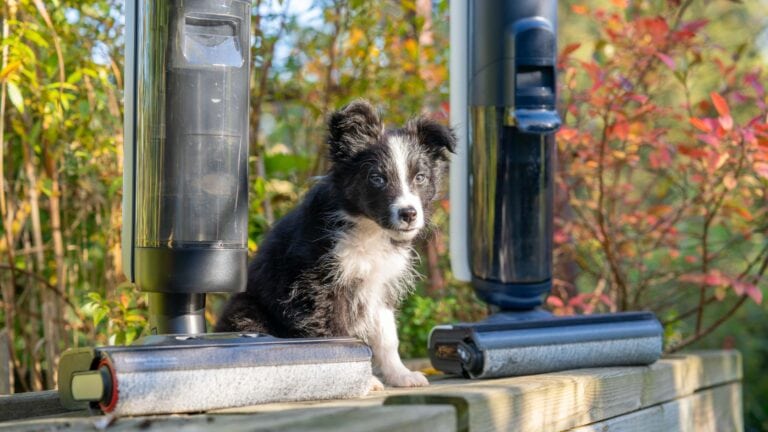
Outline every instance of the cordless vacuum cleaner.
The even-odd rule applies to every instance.
[[[454,275],[459,279],[471,282],[479,298],[489,304],[494,313],[484,322],[436,326],[429,337],[429,353],[433,366],[438,370],[471,378],[485,378],[542,373],[575,368],[650,364],[660,357],[662,346],[662,328],[652,313],[637,312],[571,317],[554,317],[539,308],[552,285],[553,189],[555,134],[562,122],[556,111],[556,0],[521,0],[500,2],[451,0],[451,122],[456,127],[459,140],[458,154],[451,167],[451,256]]]
[[[353,338],[305,339],[281,339],[259,334],[205,334],[205,293],[244,291],[246,283],[248,200],[248,130],[251,0],[133,0],[127,2],[123,230],[123,259],[126,276],[148,295],[151,334],[131,346],[70,349],[62,355],[59,368],[59,391],[62,404],[70,409],[91,408],[118,415],[188,412],[277,401],[356,397],[366,394],[371,376],[371,350]]]

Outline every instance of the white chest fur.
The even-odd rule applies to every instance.
[[[362,337],[370,331],[371,321],[381,308],[387,307],[387,304],[402,297],[408,290],[413,279],[413,271],[411,265],[412,255],[410,249],[396,246],[386,232],[374,222],[363,218],[354,220],[354,227],[340,235],[332,252],[335,263],[336,281],[344,290],[349,303],[351,324],[358,336]]]

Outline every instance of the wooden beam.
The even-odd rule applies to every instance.
[[[61,406],[57,391],[53,390],[47,391],[22,393],[6,396],[0,396],[0,421],[5,421],[19,419],[28,419],[37,417],[54,415],[59,414],[64,414],[70,411]]]
[[[635,432],[656,431],[675,432],[740,431],[744,429],[742,411],[741,387],[740,383],[731,383],[696,392],[692,395],[604,421],[570,430],[570,432]]]
[[[557,373],[480,381],[453,379],[440,381],[425,389],[387,397],[385,404],[440,403],[461,400],[461,404],[455,404],[460,428],[465,417],[469,431],[513,430],[520,431],[560,431],[604,420],[692,394],[697,390],[740,380],[742,375],[740,354],[735,351],[707,351],[665,358],[650,366],[575,370]]]
[[[453,407],[435,405],[421,406],[416,405],[405,407],[390,407],[382,406],[359,408],[335,409],[313,408],[298,409],[254,415],[189,415],[113,418],[109,416],[102,416],[61,419],[62,418],[3,423],[3,431],[28,432],[42,430],[57,430],[64,429],[79,430],[88,429],[117,431],[124,430],[141,430],[163,432],[175,432],[181,429],[190,430],[205,430],[235,432],[245,431],[307,430],[331,432],[348,432],[359,431],[382,432],[403,432],[407,431],[422,432],[444,431],[451,432],[456,430],[455,417]]]

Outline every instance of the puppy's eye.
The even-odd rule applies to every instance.
[[[386,184],[386,180],[382,175],[378,174],[373,174],[369,176],[369,181],[373,186],[377,188],[381,188]]]
[[[417,184],[422,184],[426,182],[426,175],[422,173],[418,173],[414,178],[414,182]]]

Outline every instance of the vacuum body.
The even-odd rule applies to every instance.
[[[371,349],[354,338],[282,339],[260,334],[205,334],[205,294],[211,292],[241,292],[247,284],[249,75],[251,0],[132,0],[126,2],[125,118],[122,252],[126,277],[148,295],[150,334],[128,347],[73,348],[62,355],[59,365],[59,394],[63,406],[73,409],[91,408],[118,415],[189,412],[278,401],[358,397],[367,393],[371,377]]]
[[[150,293],[149,301],[152,333],[205,333],[203,311],[206,292],[236,292],[244,290],[246,285],[248,206],[247,187],[250,18],[251,1],[229,0],[181,0],[158,2],[127,2],[134,8],[131,21],[133,54],[125,66],[133,75],[126,83],[127,112],[124,175],[123,263],[126,276],[141,290]]]
[[[661,326],[652,313],[631,313],[559,318],[539,309],[552,285],[553,215],[555,136],[561,121],[556,109],[557,1],[522,0],[513,2],[490,2],[479,0],[451,0],[451,121],[456,127],[459,145],[451,167],[451,256],[454,273],[458,279],[470,281],[479,298],[488,303],[494,313],[484,322],[440,326],[433,328],[429,342],[430,359],[436,369],[473,378],[484,378],[546,372],[571,368],[653,363],[661,354]]]
[[[553,180],[552,165],[555,137],[560,121],[555,105],[556,1],[526,1],[512,2],[471,2],[469,12],[469,137],[470,141],[469,198],[469,250],[473,285],[480,298],[503,309],[530,309],[539,305],[542,296],[551,289],[552,257],[552,224]]]

